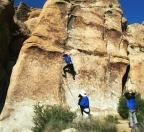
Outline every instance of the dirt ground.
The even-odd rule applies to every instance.
[[[130,129],[128,123],[130,122],[127,120],[119,120],[119,124],[117,124],[118,132],[131,132],[131,127]]]

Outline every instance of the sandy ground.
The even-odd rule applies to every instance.
[[[131,132],[131,127],[130,129],[128,123],[130,122],[127,120],[119,120],[119,124],[117,125],[118,131],[119,132]]]

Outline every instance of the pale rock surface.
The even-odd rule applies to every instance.
[[[129,54],[128,56],[130,60],[130,69],[126,85],[126,89],[140,92],[144,98],[144,88],[143,90],[144,84],[144,79],[143,81],[144,75],[144,44],[144,25],[136,24],[131,24],[133,25],[129,25],[127,29],[126,36],[129,43],[128,50]]]
[[[28,19],[34,18],[39,16],[41,12],[41,9],[36,9],[32,10],[32,11],[28,13]]]
[[[36,9],[34,10],[30,12],[29,12],[28,16],[29,16],[27,21],[24,22],[30,31],[32,32],[36,29],[37,25],[37,21],[39,16],[41,12],[41,9]]]
[[[35,18],[32,18],[24,22],[29,30],[30,30],[31,33],[36,29],[37,25],[37,21],[38,17],[33,17]]]
[[[3,132],[10,132],[16,129],[23,132],[28,132],[33,125],[32,121],[33,111],[33,106],[36,102],[40,102],[45,105],[50,105],[59,104],[68,105],[72,111],[80,111],[77,104],[78,98],[78,94],[83,90],[85,90],[90,100],[91,113],[94,115],[99,115],[104,116],[108,114],[117,114],[117,106],[122,90],[122,79],[126,71],[127,65],[129,65],[129,61],[127,55],[127,46],[128,42],[123,34],[121,25],[122,13],[117,0],[113,0],[109,1],[105,0],[91,1],[92,0],[86,1],[82,0],[69,2],[56,0],[47,0],[37,20],[37,28],[32,33],[31,37],[24,42],[16,64],[13,69],[5,106],[1,115],[0,125]],[[63,52],[71,55],[76,73],[77,73],[75,81],[72,77],[69,73],[67,79],[62,78],[62,69],[65,64],[62,59]],[[113,4],[113,8],[109,8],[109,4]]]

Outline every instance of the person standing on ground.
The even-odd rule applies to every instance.
[[[63,77],[67,78],[66,72],[68,72],[73,75],[73,79],[75,80],[75,77],[76,73],[74,69],[74,68],[71,57],[66,54],[65,55],[64,53],[63,58],[67,65],[63,68],[64,75],[63,76]]]
[[[88,96],[87,96],[85,91],[84,91],[80,93],[78,97],[79,97],[78,105],[80,105],[81,112],[83,117],[85,118],[89,116],[90,112],[89,105],[89,100]]]
[[[125,93],[125,97],[127,98],[127,102],[126,103],[129,110],[129,118],[130,126],[128,127],[132,128],[133,126],[138,124],[136,116],[136,106],[135,93],[134,93],[131,91],[127,93]]]

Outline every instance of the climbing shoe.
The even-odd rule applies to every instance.
[[[67,78],[67,76],[63,74],[61,75],[65,78]]]
[[[73,80],[75,80],[75,76],[73,76]]]

